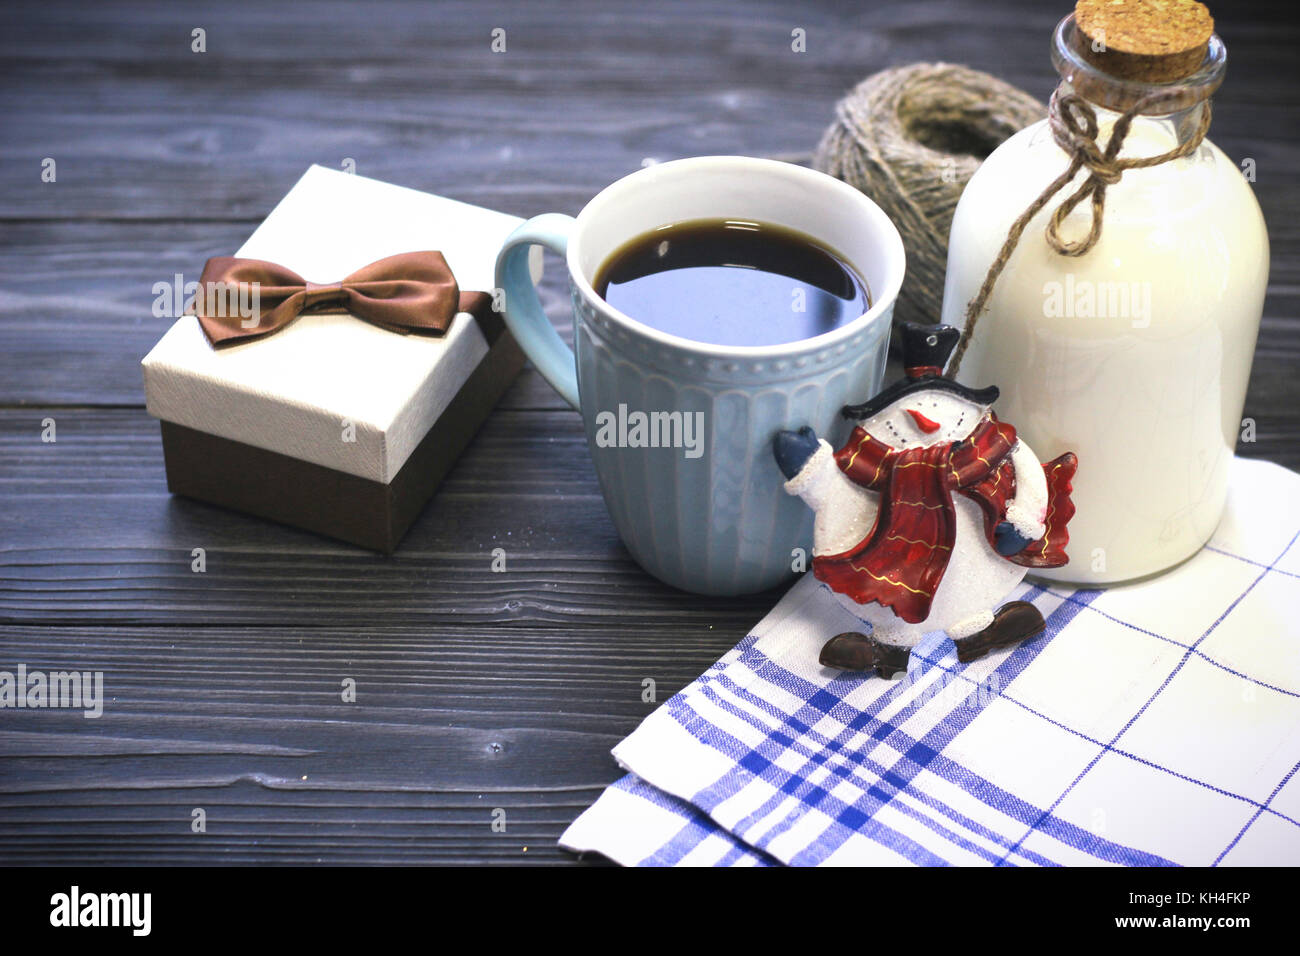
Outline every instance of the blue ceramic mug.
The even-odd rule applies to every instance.
[[[883,376],[892,312],[904,273],[904,250],[898,231],[880,208],[857,190],[825,174],[786,163],[752,158],[719,156],[686,159],[645,167],[603,189],[575,218],[551,213],[527,220],[507,239],[496,261],[496,286],[505,292],[505,322],[538,370],[581,414],[606,506],[629,552],[644,569],[668,584],[696,593],[731,595],[764,590],[791,576],[812,547],[812,512],[786,492],[771,450],[776,431],[807,424],[836,445],[848,432],[838,410],[878,392]],[[872,304],[863,316],[815,337],[776,346],[719,346],[664,333],[610,306],[593,290],[592,279],[608,256],[637,236],[672,223],[700,219],[738,219],[784,226],[805,233],[840,255],[867,282]],[[528,252],[538,243],[566,258],[575,318],[573,351],[565,344],[540,307],[528,268]]]

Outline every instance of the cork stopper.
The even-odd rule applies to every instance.
[[[1196,72],[1205,59],[1214,24],[1208,8],[1196,0],[1077,0],[1075,11],[1079,51],[1086,60],[1113,77],[1151,83],[1173,82]]]

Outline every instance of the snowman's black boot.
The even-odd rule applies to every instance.
[[[969,662],[982,657],[990,651],[1020,643],[1041,633],[1045,628],[1045,623],[1040,611],[1028,601],[1013,601],[999,608],[992,623],[981,631],[955,642],[959,662]]]
[[[853,671],[862,671],[874,669],[885,679],[890,679],[898,672],[906,670],[911,648],[877,642],[872,636],[858,632],[845,632],[830,639],[821,650],[819,661],[823,666]]]
[[[895,645],[876,641],[878,658],[876,668],[879,675],[885,679],[892,679],[897,673],[906,672],[910,658],[911,647]]]

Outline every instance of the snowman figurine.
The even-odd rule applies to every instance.
[[[887,679],[906,668],[911,649],[927,631],[943,630],[953,639],[962,662],[1035,636],[1045,628],[1041,613],[1026,601],[1000,604],[1031,569],[1066,565],[1067,523],[1075,511],[1069,495],[1078,460],[1069,452],[1044,466],[1009,424],[1000,422],[990,408],[999,395],[997,388],[971,389],[941,374],[960,334],[956,328],[906,324],[902,329],[905,376],[862,405],[846,406],[841,414],[857,423],[847,443],[837,451],[808,428],[777,433],[773,451],[788,493],[801,497],[815,512],[812,571],[849,611],[870,626],[870,634],[851,632],[833,637],[821,650],[822,665],[850,670],[876,670]]]

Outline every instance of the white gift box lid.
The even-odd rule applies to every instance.
[[[476,319],[460,312],[442,337],[389,332],[348,314],[304,315],[274,335],[216,349],[209,344],[194,316],[181,316],[142,361],[147,410],[153,417],[383,483],[390,482],[486,354],[488,346]],[[502,213],[343,172],[312,165],[235,255],[272,261],[316,283],[335,282],[368,263],[399,252],[441,250],[463,291],[492,291],[496,253],[521,220]],[[535,248],[531,264],[535,282],[541,275],[541,249]]]

